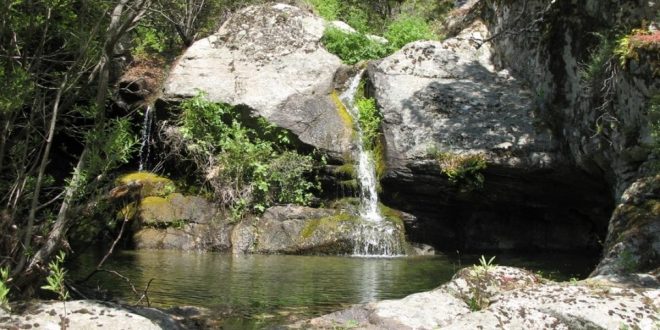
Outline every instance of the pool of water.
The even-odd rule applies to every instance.
[[[104,268],[114,270],[131,279],[136,288],[141,291],[152,279],[148,292],[152,306],[167,307],[178,305],[189,305],[206,307],[228,315],[227,322],[241,328],[250,328],[283,323],[302,318],[324,314],[352,304],[385,299],[401,298],[409,294],[434,288],[448,281],[460,266],[475,264],[477,259],[476,255],[459,256],[406,257],[394,258],[361,258],[334,256],[239,255],[169,251],[119,251],[105,263]],[[566,255],[504,256],[497,256],[495,263],[523,267],[562,279],[586,277],[594,262]],[[113,275],[103,273],[94,276],[87,284],[104,288],[116,298],[125,302],[132,303],[136,301],[135,296],[125,281]],[[99,256],[89,253],[80,257],[72,267],[71,274],[73,278],[83,278],[95,265]]]

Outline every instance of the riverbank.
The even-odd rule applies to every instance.
[[[660,291],[657,277],[646,275],[613,278],[589,279],[584,281],[554,282],[545,280],[534,274],[521,269],[509,267],[481,265],[464,269],[458,272],[451,281],[434,290],[413,294],[402,299],[381,301],[352,307],[348,309],[296,324],[293,328],[332,329],[340,328],[361,329],[493,329],[497,328],[514,329],[659,329]]]
[[[0,329],[58,329],[62,328],[79,329],[101,328],[106,329],[174,329],[263,328],[320,329],[490,329],[503,327],[509,329],[657,329],[660,324],[660,291],[657,277],[646,275],[589,279],[580,281],[554,282],[519,268],[483,264],[460,270],[449,282],[433,290],[412,294],[402,299],[384,300],[355,305],[346,309],[308,320],[296,322],[290,325],[274,324],[227,323],[227,316],[205,308],[193,307],[152,308],[130,306],[90,300],[66,301],[35,301],[13,305],[13,313],[0,312]]]

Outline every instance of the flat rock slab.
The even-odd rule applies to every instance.
[[[588,281],[569,283],[540,282],[537,277],[527,271],[510,267],[472,267],[459,271],[450,282],[432,291],[414,294],[398,300],[388,300],[361,305],[293,325],[294,328],[311,328],[333,329],[339,327],[348,327],[354,329],[546,329],[656,329],[660,323],[660,288],[623,287],[600,281]],[[479,310],[469,303],[476,297],[486,298],[488,304]]]
[[[50,330],[71,329],[105,329],[114,330],[137,329],[143,330],[169,329],[178,329],[176,322],[168,319],[165,313],[154,310],[153,314],[155,321],[120,306],[108,303],[84,300],[68,301],[64,303],[57,301],[44,301],[29,306],[19,315],[9,314],[0,310],[0,329],[46,329]],[[62,327],[63,322],[67,325]]]

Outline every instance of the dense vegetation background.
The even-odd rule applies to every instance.
[[[0,267],[0,300],[9,296],[24,297],[34,294],[48,272],[48,264],[60,250],[69,250],[74,243],[91,241],[101,233],[113,231],[117,224],[112,212],[117,206],[107,197],[119,170],[135,170],[140,128],[137,119],[145,104],[126,105],[118,96],[117,79],[128,71],[148,72],[156,91],[169,65],[187,46],[215,31],[232,12],[244,6],[266,1],[202,0],[41,0],[5,0],[0,3],[0,112]],[[261,210],[273,201],[308,203],[317,183],[298,179],[310,173],[317,158],[298,154],[290,148],[288,138],[264,124],[260,133],[244,126],[228,114],[228,106],[206,103],[201,98],[182,104],[179,123],[183,129],[179,138],[196,147],[178,151],[186,156],[196,168],[221,165],[226,170],[209,182],[212,187],[240,186],[233,195],[215,195],[216,199],[232,207],[237,212]],[[337,29],[328,29],[325,39],[326,47],[348,63],[385,56],[412,40],[441,38],[441,20],[454,1],[372,0],[368,1],[302,0],[289,2],[315,12],[329,20],[344,20],[360,33],[350,34]],[[373,40],[368,34],[383,35],[391,42],[384,44]],[[218,155],[216,163],[204,163],[208,154]],[[151,102],[158,95],[152,94],[145,99]],[[203,127],[198,123],[212,123]]]

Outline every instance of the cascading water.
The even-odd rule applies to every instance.
[[[145,111],[143,124],[142,131],[142,138],[140,150],[139,155],[139,171],[145,170],[149,159],[150,147],[150,141],[152,121],[153,115],[152,116],[153,109],[153,105],[148,105]]]
[[[359,113],[355,103],[355,98],[364,70],[360,70],[357,75],[353,77],[347,90],[339,97],[354,120],[357,132],[357,177],[360,188],[360,217],[366,221],[362,222],[357,229],[353,237],[354,245],[353,256],[394,256],[403,254],[398,231],[391,222],[384,219],[379,210],[376,173],[372,152],[364,148],[362,129],[360,124]]]

